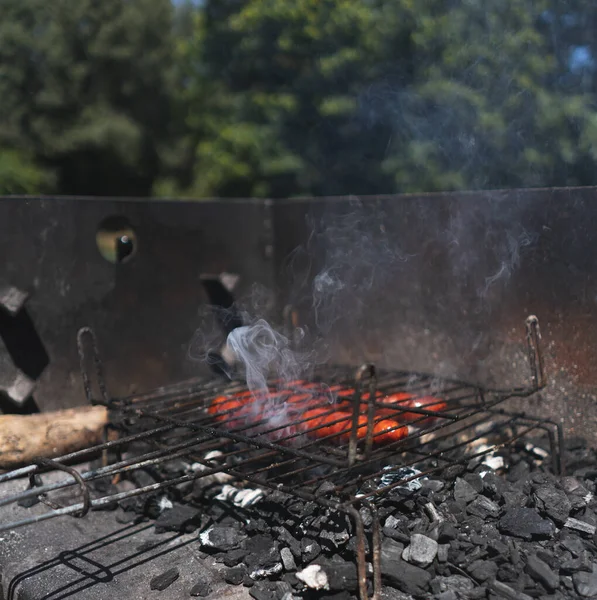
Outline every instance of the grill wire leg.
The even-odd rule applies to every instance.
[[[360,513],[353,507],[349,507],[348,512],[354,521],[356,532],[356,541],[357,575],[359,595],[359,600],[368,600],[367,589],[367,573],[366,562],[365,539],[364,525]]]
[[[545,387],[544,365],[542,353],[540,347],[541,334],[540,333],[538,318],[534,315],[530,315],[526,320],[526,336],[527,340],[529,361],[531,370],[531,381],[534,389],[539,390]]]
[[[353,397],[351,430],[348,453],[348,467],[355,465],[358,446],[359,417],[361,413],[361,402],[363,382],[363,378],[367,375],[370,380],[370,394],[368,403],[366,445],[366,453],[370,453],[372,445],[374,419],[375,409],[374,402],[376,383],[376,370],[374,365],[368,363],[361,366],[358,370],[355,377],[355,391]]]

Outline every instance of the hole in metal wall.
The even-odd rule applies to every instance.
[[[105,260],[114,264],[119,264],[127,262],[136,254],[138,243],[137,236],[131,224],[125,217],[119,216],[111,216],[102,221],[96,235],[96,241],[99,252]]]

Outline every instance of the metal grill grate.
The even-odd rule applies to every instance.
[[[540,391],[543,384],[543,367],[538,345],[539,336],[537,320],[532,316],[526,323],[533,383],[527,388],[490,390],[459,381],[410,372],[379,372],[371,365],[362,366],[356,373],[345,367],[318,368],[307,384],[297,382],[280,390],[279,382],[269,382],[274,392],[261,400],[266,403],[248,419],[239,407],[214,410],[215,398],[236,398],[248,389],[242,383],[195,379],[123,399],[111,399],[103,382],[103,371],[92,331],[81,330],[78,343],[83,351],[85,337],[92,339],[101,400],[92,399],[90,377],[83,368],[83,380],[89,400],[109,406],[114,427],[120,430],[120,437],[95,447],[0,474],[0,482],[29,475],[30,489],[0,500],[0,506],[38,496],[47,502],[48,494],[72,486],[79,486],[83,500],[64,507],[48,502],[52,510],[12,523],[0,525],[0,531],[63,515],[82,516],[91,509],[218,473],[226,473],[234,479],[277,490],[344,512],[354,519],[360,596],[366,598],[365,529],[357,507],[367,507],[373,514],[371,545],[375,595],[380,589],[379,525],[375,516],[375,501],[381,496],[413,480],[486,455],[535,431],[545,431],[549,437],[554,471],[561,472],[561,429],[553,422],[499,409],[501,403],[510,398],[525,398]],[[169,462],[181,458],[190,459],[203,467],[193,472],[125,492],[91,499],[88,484],[98,479],[121,476],[141,468],[166,466]],[[288,409],[288,395],[310,389],[316,384],[325,384],[328,394],[311,394],[309,407],[324,411],[327,426],[315,420],[312,426],[303,409]],[[408,412],[408,435],[389,443],[375,444],[374,428],[381,412],[401,423]],[[389,408],[384,398],[397,393],[438,398],[441,404],[417,408],[400,406],[397,402]],[[68,465],[100,452],[104,452],[104,466],[79,473]],[[69,476],[56,483],[38,486],[35,475],[54,469],[65,471]],[[106,453],[116,453],[117,459],[109,464]],[[332,423],[336,432],[327,433]],[[87,362],[82,351],[82,364]]]

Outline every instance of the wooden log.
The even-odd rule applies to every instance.
[[[102,443],[104,427],[108,424],[108,410],[102,406],[88,406],[30,415],[0,415],[0,469],[8,469],[28,463],[39,457],[52,458]]]

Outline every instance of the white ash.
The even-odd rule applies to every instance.
[[[283,571],[283,566],[281,562],[278,562],[267,568],[260,568],[256,569],[249,574],[250,578],[254,580],[264,579],[265,578],[279,573]]]
[[[161,496],[158,502],[158,506],[160,513],[166,510],[172,509],[173,507],[173,503],[165,496]]]
[[[218,472],[206,476],[201,479],[208,485],[213,483],[224,484],[234,479],[231,475],[223,472]],[[195,462],[190,465],[190,470],[195,473],[211,470],[213,468],[218,468],[218,463],[211,466],[196,462]],[[210,452],[205,455],[204,460],[209,461],[215,460],[223,456],[222,452],[216,450]]]
[[[256,504],[265,497],[265,492],[260,489],[253,489],[249,488],[243,489],[239,489],[231,485],[226,484],[215,498],[218,500],[231,502],[237,506],[244,508],[255,505]]]
[[[296,573],[296,577],[308,587],[317,590],[329,590],[329,584],[327,575],[323,568],[319,565],[315,564],[316,565],[311,565]]]

